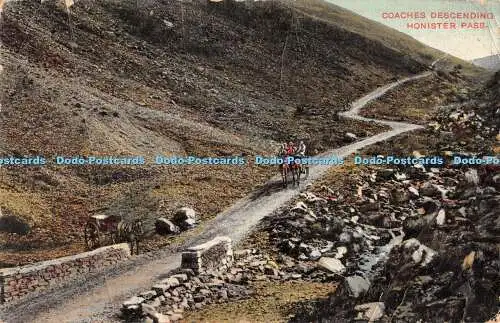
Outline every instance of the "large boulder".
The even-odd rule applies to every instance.
[[[0,232],[14,233],[22,235],[27,235],[30,231],[30,226],[22,219],[18,217],[10,215],[2,215],[1,210],[0,211]]]
[[[179,227],[169,220],[166,219],[162,217],[156,220],[155,224],[156,232],[160,234],[175,234],[179,232]]]
[[[334,258],[326,257],[321,257],[318,263],[318,267],[330,272],[337,274],[343,274],[346,270],[345,266],[344,266],[340,260]]]
[[[186,207],[182,207],[176,211],[173,218],[173,222],[178,226],[183,229],[188,229],[192,227],[196,224],[196,213],[192,208]]]
[[[356,298],[357,298],[363,294],[368,290],[370,286],[370,282],[363,277],[356,275],[352,276],[350,276],[346,277],[345,282],[351,295]]]

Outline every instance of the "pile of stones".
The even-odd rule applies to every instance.
[[[427,128],[429,135],[441,138],[446,138],[448,145],[447,147],[442,147],[442,150],[465,153],[473,151],[484,154],[490,152],[492,145],[500,143],[499,131],[500,105],[496,107],[490,102],[480,101],[469,101],[461,105],[455,104],[442,107],[438,112],[433,122],[429,123]]]
[[[335,296],[324,302],[310,302],[297,310],[296,323],[324,318],[346,321],[356,318],[361,320],[390,319],[397,321],[462,321],[484,321],[494,316],[498,309],[498,291],[500,287],[500,252],[498,248],[500,233],[500,174],[498,170],[478,166],[473,168],[428,168],[420,166],[394,169],[384,168],[361,171],[350,186],[337,193],[325,186],[302,194],[299,200],[287,210],[268,219],[266,227],[276,251],[287,255],[300,263],[316,262],[316,265],[336,274],[342,283]]]

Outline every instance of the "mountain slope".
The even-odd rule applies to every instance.
[[[410,38],[386,33],[383,40],[372,35],[380,25],[321,2],[297,2],[294,8],[280,2],[220,3],[162,1],[139,3],[135,1],[90,1],[77,2],[72,8],[70,18],[52,3],[11,2],[6,5],[1,21],[2,63],[2,111],[0,115],[0,151],[4,156],[43,155],[49,159],[56,155],[143,155],[150,159],[159,154],[214,156],[270,154],[275,152],[277,141],[305,138],[311,151],[320,151],[343,144],[347,130],[361,137],[381,131],[380,126],[338,120],[335,115],[351,101],[372,89],[393,79],[421,71],[440,53],[429,49]],[[155,217],[168,216],[178,206],[190,205],[199,211],[202,220],[208,219],[275,173],[275,168],[251,166],[239,167],[182,166],[86,167],[49,165],[41,168],[0,167],[0,205],[4,212],[30,228],[27,234],[15,234],[11,224],[0,221],[2,250],[0,262],[9,265],[53,257],[82,250],[82,227],[88,215],[96,211],[145,218],[151,230]],[[167,238],[153,237],[150,249],[169,242]],[[165,211],[157,211],[161,200],[168,206]]]
[[[496,71],[500,70],[500,54],[495,54],[497,55],[492,55],[484,57],[479,58],[472,60],[472,63],[485,69],[492,71]]]

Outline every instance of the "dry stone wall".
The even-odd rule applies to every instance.
[[[203,244],[192,247],[182,253],[182,260],[181,267],[185,269],[191,269],[197,274],[208,271],[217,270],[223,270],[228,269],[233,260],[233,253],[231,245],[231,239],[228,237],[218,237]]]
[[[182,253],[181,266],[168,274],[168,277],[160,281],[149,290],[131,298],[124,302],[121,310],[124,320],[137,322],[144,318],[146,322],[163,323],[181,320],[184,308],[199,308],[215,299],[225,300],[230,296],[235,299],[244,293],[243,288],[234,287],[224,288],[224,282],[219,279],[212,279],[211,274],[218,277],[229,270],[234,260],[230,237],[218,237],[210,241],[190,248]],[[157,311],[162,305],[165,310],[165,315]]]
[[[56,259],[25,266],[4,269],[0,269],[0,302],[3,303],[22,298],[28,295],[60,284],[78,278],[87,273],[96,271],[119,262],[130,257],[130,249],[128,244],[124,243],[105,247],[76,255]]]

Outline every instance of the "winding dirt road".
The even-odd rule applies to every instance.
[[[263,218],[283,206],[300,193],[301,189],[289,188],[272,192],[263,189],[241,200],[220,214],[206,226],[202,233],[174,250],[170,249],[160,250],[137,256],[102,273],[97,274],[82,281],[66,286],[0,309],[0,319],[7,323],[22,322],[105,322],[119,321],[116,315],[122,302],[128,298],[148,288],[180,264],[180,253],[184,247],[207,241],[215,236],[224,235],[231,237],[237,243]],[[365,121],[371,121],[390,126],[392,129],[349,145],[320,154],[316,157],[337,156],[345,157],[366,146],[388,139],[402,133],[423,127],[407,123],[370,119],[359,116],[359,111],[369,102],[378,98],[388,91],[409,81],[430,76],[433,72],[425,72],[381,87],[352,103],[352,108],[348,111],[341,113],[342,117]],[[310,173],[306,183],[311,182],[321,177],[329,167],[321,166],[310,167]],[[271,180],[273,182],[280,181],[279,175]]]

